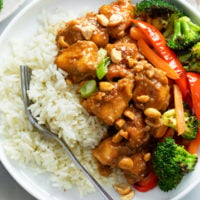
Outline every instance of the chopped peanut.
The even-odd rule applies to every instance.
[[[151,153],[147,153],[143,156],[145,157],[143,158],[145,162],[148,162],[149,161],[151,157]]]
[[[128,62],[129,67],[133,67],[137,64],[137,60],[133,59],[134,58],[130,58],[129,57]]]
[[[147,123],[150,127],[157,128],[161,127],[163,124],[162,120],[160,118],[156,119],[150,118],[146,118],[145,123],[146,121],[146,125]]]
[[[125,116],[132,120],[134,120],[135,115],[134,114],[132,111],[128,110],[127,109],[124,113]]]
[[[101,25],[106,27],[107,25],[108,27],[109,21],[106,16],[102,14],[98,14],[97,16],[97,20]]]
[[[148,70],[147,69],[146,74],[148,77],[149,78],[153,78],[154,74],[154,71],[152,70]]]
[[[128,139],[129,135],[129,133],[128,132],[121,129],[118,133],[123,137],[123,138]]]
[[[72,81],[71,80],[67,78],[66,81],[67,85],[72,85]]]
[[[63,48],[65,48],[69,47],[69,44],[64,40],[64,36],[60,36],[58,40],[58,44]]]
[[[122,139],[122,137],[119,133],[119,132],[112,137],[112,141],[113,143],[117,143],[121,141]]]
[[[160,118],[161,116],[161,115],[160,111],[154,108],[148,108],[144,110],[144,114],[148,117],[153,118]]]
[[[125,183],[120,183],[122,184],[118,184],[113,186],[114,188],[119,194],[124,195],[128,194],[131,190],[131,186],[129,184]]]
[[[132,169],[134,165],[133,160],[129,157],[125,157],[121,159],[118,164],[119,168],[124,169]]]
[[[150,99],[151,98],[147,95],[140,95],[142,96],[137,96],[136,98],[139,102],[143,103],[147,103]]]
[[[82,33],[83,37],[87,40],[90,40],[92,36],[94,31],[94,27],[92,26],[85,26],[87,27],[82,27]]]
[[[117,48],[113,48],[111,51],[111,58],[112,62],[118,64],[122,59],[122,55],[121,51],[117,50],[115,49]]]
[[[115,123],[118,128],[124,127],[122,126],[125,124],[125,120],[123,119],[118,119]]]
[[[115,26],[122,22],[123,18],[121,15],[117,14],[112,14],[109,21],[109,26]]]
[[[108,92],[112,90],[114,87],[114,85],[112,83],[108,82],[101,82],[100,81],[99,86],[100,91],[104,92]]]

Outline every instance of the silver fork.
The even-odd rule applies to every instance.
[[[90,174],[78,160],[72,152],[66,142],[61,138],[60,138],[55,134],[43,126],[39,125],[37,121],[32,115],[31,111],[28,108],[31,103],[31,102],[28,96],[27,92],[29,89],[31,77],[31,69],[27,66],[20,66],[20,71],[21,85],[22,95],[25,111],[26,114],[29,120],[32,124],[38,131],[42,133],[48,137],[55,139],[58,143],[59,142],[66,152],[71,159],[76,165],[85,175],[93,185],[102,197],[103,199],[108,200],[113,200],[111,196],[106,192],[100,184],[96,181],[94,177],[90,175]]]

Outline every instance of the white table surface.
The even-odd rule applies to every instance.
[[[0,200],[35,200],[35,198],[33,197],[22,188],[8,173],[2,164],[0,162]],[[7,19],[0,23],[0,35],[4,29],[7,25],[15,16],[22,8],[29,4],[29,3],[34,0],[26,0],[24,4],[12,15]],[[198,184],[188,195],[181,199],[184,200],[200,200],[200,184]],[[200,0],[197,0],[197,2],[200,1]]]

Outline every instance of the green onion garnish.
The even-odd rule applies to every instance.
[[[105,58],[99,63],[97,67],[96,74],[99,80],[100,80],[106,75],[108,71],[108,67],[110,63],[110,57],[107,57]]]
[[[97,84],[95,80],[90,80],[86,82],[85,82],[81,88],[80,90],[81,96],[81,97],[86,98],[90,97],[97,89]]]

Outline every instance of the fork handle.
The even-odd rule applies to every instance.
[[[70,149],[68,148],[70,147],[66,147],[67,144],[63,141],[59,141],[59,143],[63,146],[65,150],[68,154],[69,156],[74,162],[82,171],[87,177],[96,189],[105,200],[113,200],[113,199],[104,189],[93,176],[90,175],[90,174],[85,168],[78,160],[74,155]]]
[[[39,125],[35,119],[31,117],[30,116],[30,110],[26,109],[27,115],[28,116],[30,121],[40,132],[45,133],[48,137],[52,137],[53,138],[62,145],[62,146],[67,153],[68,155],[71,159],[76,165],[85,175],[93,185],[102,197],[106,200],[113,200],[113,199],[104,189],[98,182],[85,168],[78,160],[71,150],[70,149],[67,144],[62,138],[58,138],[54,133],[46,129]]]

